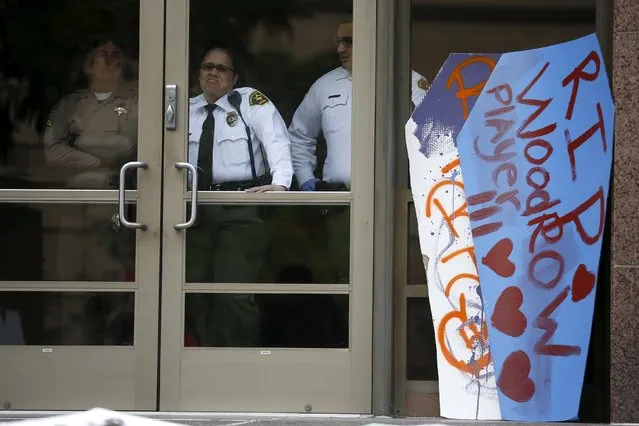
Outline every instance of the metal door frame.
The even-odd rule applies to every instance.
[[[376,26],[377,0],[353,0],[353,16],[355,37],[354,44],[353,103],[358,106],[353,110],[353,154],[352,172],[353,178],[352,192],[323,194],[296,192],[257,194],[229,193],[200,193],[199,198],[202,202],[295,205],[324,203],[329,204],[351,204],[351,224],[350,285],[273,285],[265,286],[227,285],[217,286],[217,290],[234,291],[304,292],[325,292],[350,294],[350,343],[348,353],[350,391],[344,406],[339,412],[370,413],[372,388],[372,312],[374,188],[371,184],[374,178],[374,151],[371,147],[371,141],[375,140],[374,118],[375,110]],[[177,85],[177,130],[164,132],[164,177],[162,279],[160,373],[160,389],[159,408],[163,411],[175,411],[184,409],[180,389],[183,372],[180,367],[184,351],[182,345],[183,286],[184,275],[183,232],[176,231],[172,226],[185,220],[186,201],[191,199],[191,194],[186,192],[184,184],[186,178],[184,172],[175,168],[175,163],[186,161],[187,133],[184,128],[188,113],[189,2],[182,0],[167,0],[166,21],[165,82]],[[229,357],[248,356],[256,349],[229,349]],[[204,291],[208,289],[189,285],[187,290]],[[298,358],[304,353],[308,355],[310,351],[298,350]]]
[[[112,375],[111,382],[102,384],[103,400],[119,401],[122,409],[155,410],[157,406],[157,385],[159,289],[160,221],[162,116],[160,109],[155,107],[163,102],[159,89],[162,85],[162,73],[156,72],[163,68],[164,4],[155,0],[139,0],[140,8],[139,35],[139,86],[138,125],[138,160],[147,163],[148,168],[138,172],[138,190],[125,190],[126,202],[137,202],[137,221],[144,223],[148,229],[136,231],[136,253],[135,282],[90,282],[74,281],[0,282],[0,290],[41,291],[105,291],[135,291],[134,330],[134,347],[99,346],[0,346],[0,360],[3,365],[10,365],[12,360],[21,359],[16,365],[32,362],[34,366],[56,364],[70,370],[100,371],[109,365],[123,373],[118,376]],[[1,189],[0,203],[82,204],[89,203],[113,205],[115,214],[118,204],[118,190],[30,189]],[[78,374],[68,376],[68,384],[72,389],[82,385],[72,377],[83,374],[79,371]],[[33,377],[33,389],[41,389],[42,378]],[[132,387],[130,393],[122,392],[121,385],[126,380]]]

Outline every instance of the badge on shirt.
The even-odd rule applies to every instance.
[[[122,116],[123,115],[128,114],[128,112],[125,104],[120,104],[113,110],[118,116]]]
[[[236,124],[238,120],[238,114],[234,111],[227,113],[226,120],[227,124],[231,127],[234,127]]]
[[[417,85],[420,89],[424,90],[428,90],[429,86],[429,85],[428,81],[424,78],[420,78],[418,81]]]
[[[259,105],[263,105],[269,102],[265,95],[263,95],[260,91],[256,90],[255,90],[250,94],[249,99],[249,104],[250,106]]]

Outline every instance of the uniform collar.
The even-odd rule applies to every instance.
[[[109,98],[130,98],[131,93],[135,91],[135,86],[130,85],[125,82],[114,90]],[[74,92],[76,100],[81,100],[89,98],[94,96],[93,91],[89,88]]]
[[[193,108],[204,108],[208,103],[205,98],[203,94],[191,98],[190,103]],[[216,101],[215,103],[218,107],[226,112],[233,111],[234,109],[229,103],[226,95]]]
[[[337,70],[336,81],[342,80],[345,79],[352,79],[351,73],[343,67],[340,66]]]

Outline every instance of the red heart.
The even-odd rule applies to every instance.
[[[527,319],[520,309],[523,302],[523,295],[520,289],[514,286],[510,286],[503,290],[496,302],[491,320],[494,327],[500,331],[512,337],[520,337],[524,332],[527,325]]]
[[[513,242],[508,238],[504,238],[495,244],[482,259],[482,263],[494,271],[498,275],[505,278],[513,275],[515,271],[515,264],[508,259],[513,249]]]
[[[516,402],[524,403],[530,400],[535,393],[535,383],[528,377],[530,372],[530,361],[528,355],[524,352],[520,350],[512,353],[507,357],[503,364],[500,375],[497,381],[497,385],[504,395]]]
[[[572,298],[573,302],[577,302],[582,300],[588,296],[594,288],[596,280],[595,276],[592,272],[588,271],[585,265],[580,264],[577,269],[573,277],[572,286]]]

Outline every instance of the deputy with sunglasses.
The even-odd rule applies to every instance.
[[[258,90],[248,87],[234,88],[240,75],[235,71],[233,55],[224,47],[217,47],[208,51],[200,63],[199,81],[202,94],[190,99],[189,146],[189,160],[199,168],[198,186],[200,190],[261,192],[274,191],[286,191],[290,186],[293,173],[290,150],[290,142],[286,126],[279,112],[270,100]]]
[[[351,184],[351,136],[352,92],[352,71],[353,23],[349,21],[339,25],[335,41],[341,66],[322,76],[312,85],[294,114],[289,128],[293,164],[296,178],[301,191],[349,191]],[[350,211],[346,207],[335,206],[325,211],[328,245],[336,275],[335,280],[339,283],[348,283],[349,235]],[[412,100],[414,105],[418,104],[428,88],[427,80],[416,72],[412,72]],[[316,151],[318,137],[322,134],[326,142],[326,155],[321,176],[316,176],[317,160]]]
[[[269,98],[258,90],[248,87],[234,88],[239,77],[232,52],[223,46],[211,47],[200,59],[198,79],[202,93],[190,99],[188,160],[198,169],[197,187],[201,191],[240,191],[255,193],[289,190],[293,174],[288,131],[280,114]],[[247,205],[201,205],[198,209],[198,223],[187,233],[186,250],[186,282],[213,283],[255,283],[263,263],[270,237],[261,206]],[[188,341],[201,346],[242,347],[259,345],[260,317],[258,307],[252,294],[192,294],[187,300]]]

